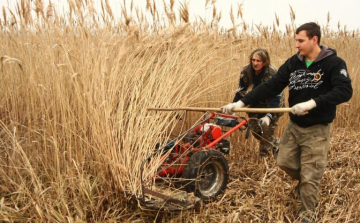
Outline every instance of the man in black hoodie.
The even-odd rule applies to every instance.
[[[320,27],[314,22],[304,24],[297,28],[295,38],[298,53],[289,58],[279,69],[272,79],[260,85],[237,102],[231,103],[222,107],[224,113],[230,113],[233,108],[241,108],[266,97],[273,97],[278,94],[287,86],[289,87],[289,96],[288,101],[291,108],[290,120],[283,134],[277,157],[277,165],[293,178],[300,182],[296,188],[301,197],[301,206],[300,217],[303,222],[309,222],[314,220],[314,213],[318,199],[317,196],[320,181],[327,165],[327,154],[329,146],[331,124],[336,114],[336,105],[350,100],[353,92],[345,61],[337,56],[336,51],[320,44],[321,34]]]

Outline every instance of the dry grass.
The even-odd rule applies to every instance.
[[[53,4],[45,6],[42,1],[20,1],[15,12],[2,8],[3,16],[0,21],[1,56],[0,71],[0,171],[0,220],[11,222],[114,222],[122,221],[135,222],[206,222],[210,221],[229,222],[294,222],[300,202],[291,196],[294,184],[275,164],[273,159],[259,160],[256,142],[252,137],[246,141],[240,132],[230,137],[234,148],[228,157],[230,164],[230,182],[224,195],[217,201],[194,210],[172,213],[151,212],[142,210],[123,195],[124,190],[138,195],[140,186],[140,167],[143,159],[151,153],[156,143],[167,138],[171,132],[177,133],[183,124],[174,117],[181,115],[187,127],[198,118],[199,114],[147,112],[146,107],[204,106],[209,107],[220,107],[232,99],[237,83],[240,68],[247,63],[248,53],[256,47],[266,47],[270,52],[274,66],[279,66],[294,52],[293,29],[296,18],[292,12],[293,22],[284,34],[273,27],[256,26],[252,27],[242,21],[242,6],[238,4],[238,12],[230,12],[234,27],[241,27],[242,32],[220,30],[217,24],[221,18],[212,2],[214,15],[210,22],[189,23],[189,12],[186,3],[181,4],[178,18],[174,10],[174,1],[167,2],[167,21],[162,21],[154,1],[148,1],[148,12],[142,12],[132,6],[129,12],[124,4],[121,21],[116,21],[107,1],[103,1],[101,12],[96,13],[92,1],[69,1],[70,15],[60,15]],[[317,211],[319,222],[356,222],[360,217],[360,202],[358,195],[360,191],[359,132],[359,94],[356,88],[352,100],[348,103],[339,106],[337,118],[334,123],[330,162],[322,184],[320,202]],[[338,54],[346,61],[354,86],[358,84],[359,33],[340,28],[337,32],[324,28],[323,43],[338,50]],[[284,115],[278,129],[279,136],[287,120]],[[144,20],[146,13],[150,13],[152,22]],[[154,170],[145,170],[144,176],[151,176]]]

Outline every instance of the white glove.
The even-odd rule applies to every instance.
[[[312,99],[306,102],[295,104],[295,105],[291,107],[291,113],[299,116],[307,114],[309,110],[310,110],[317,106],[316,105],[315,101]]]
[[[228,114],[232,114],[232,110],[235,108],[236,109],[241,108],[245,106],[243,102],[240,99],[239,101],[234,103],[230,103],[222,107],[222,109],[223,113]]]
[[[270,119],[267,115],[261,118],[260,119],[260,123],[263,127],[264,126],[268,127],[270,123],[271,120]]]

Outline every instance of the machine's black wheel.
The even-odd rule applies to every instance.
[[[224,156],[219,152],[215,150],[210,149],[196,152],[190,157],[186,165],[183,170],[182,177],[185,181],[185,187],[186,191],[190,192],[194,192],[195,196],[199,197],[204,201],[209,201],[214,199],[218,195],[224,192],[228,182],[228,169],[229,171],[228,163]]]

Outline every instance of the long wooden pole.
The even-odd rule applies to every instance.
[[[287,113],[291,112],[291,108],[240,108],[238,109],[234,109],[231,111],[236,112],[240,112],[259,113]],[[160,108],[150,107],[146,109],[148,110],[163,111],[179,111],[181,110],[192,111],[207,112],[205,111],[216,112],[222,112],[222,109],[220,108],[216,108],[196,107],[184,107],[164,108]]]

